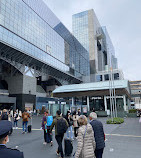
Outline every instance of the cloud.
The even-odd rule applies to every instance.
[[[118,58],[119,67],[123,70],[125,78],[127,79],[134,80],[141,80],[141,72],[140,74],[141,61],[140,63],[141,57],[140,49],[141,41],[141,28],[140,30],[141,22],[141,11],[140,7],[141,5],[141,1],[137,0],[83,0],[44,0],[48,6],[70,31],[72,30],[72,15],[74,14],[85,10],[94,9],[97,16],[102,26],[106,26],[114,45],[116,53],[116,55]]]

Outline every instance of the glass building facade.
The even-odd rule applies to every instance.
[[[88,11],[83,12],[78,14],[73,15],[72,19],[72,23],[73,27],[72,27],[73,29],[73,33],[78,40],[79,38],[79,42],[82,43],[82,44],[87,51],[89,52],[89,41],[88,26]]]
[[[69,73],[75,77],[80,78],[83,76],[89,76],[90,72],[89,67],[89,60],[87,51],[76,39],[67,29],[54,14],[45,4],[42,0],[1,0],[0,3],[0,42],[19,50],[24,53],[55,68],[60,70],[60,71]]]
[[[73,15],[72,18],[72,23],[73,33],[74,35],[77,39],[89,53],[90,69],[90,74],[95,74],[101,71],[105,71],[107,65],[108,66],[114,68],[112,69],[117,69],[117,58],[115,58],[115,53],[114,48],[108,33],[106,29],[106,27],[101,27],[101,26],[93,9],[85,11]]]

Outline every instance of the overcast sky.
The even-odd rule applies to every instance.
[[[106,26],[112,41],[115,49],[116,57],[118,58],[118,62],[119,68],[123,70],[124,75],[125,79],[134,80],[141,80],[141,70],[140,72],[141,66],[141,0],[44,0],[44,1],[48,6],[69,30],[72,32],[72,15],[76,13],[78,13],[85,10],[94,9],[95,12],[98,18],[100,23],[102,26]]]

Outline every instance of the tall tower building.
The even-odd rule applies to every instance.
[[[100,71],[104,71],[106,70],[106,66],[109,65],[111,68],[109,59],[117,62],[116,60],[114,51],[113,46],[107,31],[105,27],[103,29],[101,26],[93,9],[79,13],[75,14],[72,16],[72,20],[73,26],[72,24],[73,33],[74,35],[77,39],[89,53],[90,69],[90,75],[98,73]],[[114,68],[118,67],[115,64]]]

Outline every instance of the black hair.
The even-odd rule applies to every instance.
[[[57,109],[56,114],[60,116],[61,114],[61,112],[62,111],[58,110]]]

